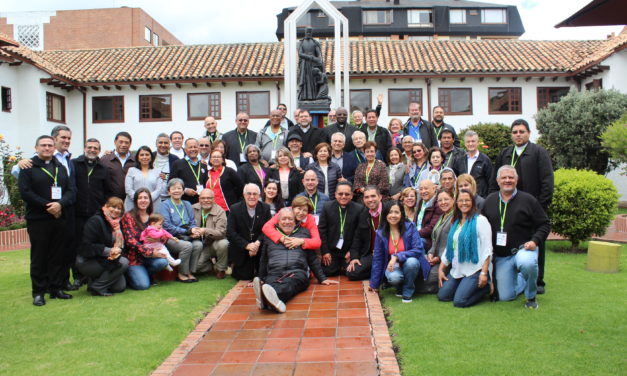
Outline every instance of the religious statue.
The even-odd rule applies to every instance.
[[[320,43],[312,37],[312,28],[307,28],[304,37],[300,42],[298,48],[299,60],[299,78],[298,83],[299,87],[298,98],[299,101],[314,101],[318,99],[328,99],[328,89],[326,76],[324,66],[324,62],[322,56]]]

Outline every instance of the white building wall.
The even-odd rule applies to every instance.
[[[591,77],[589,77],[582,81],[582,90],[585,89],[585,85],[591,82],[595,79],[602,79],[602,84],[604,89],[615,89],[623,93],[627,93],[627,49],[624,49],[616,53],[600,63],[600,65],[606,65],[610,67],[610,69],[602,72]]]

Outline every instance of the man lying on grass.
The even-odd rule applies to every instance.
[[[323,272],[318,258],[315,252],[304,250],[300,247],[290,249],[280,243],[277,244],[266,238],[262,249],[259,272],[259,276],[254,278],[253,285],[257,304],[260,309],[269,308],[281,313],[286,311],[285,302],[309,287],[309,267],[320,283],[324,285],[338,284],[337,281],[329,280]],[[277,230],[286,236],[298,238],[306,238],[311,236],[306,228],[296,227],[295,216],[291,208],[283,208],[280,212]]]

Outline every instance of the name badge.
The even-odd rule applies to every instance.
[[[276,156],[276,150],[272,150],[271,153],[271,160],[274,160]]]
[[[317,214],[312,215],[314,216],[315,222],[317,226],[319,223],[320,216]]]
[[[62,188],[53,186],[52,188],[51,186],[51,199],[54,200],[58,200],[62,198]]]
[[[199,185],[196,186],[196,190],[198,194],[200,194],[204,188],[204,186],[199,184]]]
[[[244,153],[240,153],[240,162],[243,163],[247,162]]]
[[[343,245],[344,239],[341,237],[340,237],[336,245],[336,248],[341,249]]]
[[[496,237],[496,245],[499,246],[506,246],[507,240],[507,233],[505,232],[497,232]]]

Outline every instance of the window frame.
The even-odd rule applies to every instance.
[[[145,26],[144,33],[144,40],[149,43],[152,44],[152,30],[147,26]],[[148,36],[150,38],[145,38]]]
[[[65,96],[49,92],[46,92],[46,103],[47,121],[65,124],[66,122],[66,113],[65,100]],[[53,109],[54,109],[53,102],[53,98],[59,98],[61,101],[61,120],[55,119]]]
[[[467,13],[466,9],[449,9],[449,24],[458,25],[462,25],[467,24]],[[461,21],[463,22],[454,22],[450,21],[452,20],[451,14],[454,12],[461,12],[463,20]]]
[[[172,99],[172,94],[148,94],[146,95],[139,95],[139,122],[163,122],[172,121],[173,104]],[[169,97],[170,101],[170,118],[152,118],[152,101],[150,101],[151,105],[151,118],[142,118],[142,102],[144,98],[151,98],[154,97]]]
[[[153,37],[152,44],[154,46],[159,46],[160,38],[159,40],[159,35],[157,33],[153,33],[152,36]]]
[[[523,109],[522,100],[522,87],[488,87],[488,114],[493,114],[497,115],[502,114],[522,114]],[[507,90],[509,99],[508,104],[509,111],[493,111],[490,106],[491,96],[491,90]],[[511,94],[517,92],[519,100],[519,111],[514,111],[510,109],[512,108],[511,101]]]
[[[366,10],[362,10],[362,25],[368,26],[375,25],[391,25],[394,21],[394,13],[392,9],[370,9]],[[389,22],[385,22],[381,23],[377,22],[375,23],[371,23],[367,22],[367,19],[366,14],[370,12],[383,12],[389,14]]]
[[[452,115],[452,116],[456,115],[461,116],[469,115],[473,115],[473,107],[472,88],[458,87],[447,87],[443,88],[438,88],[438,105],[443,106],[446,116]],[[451,96],[452,91],[467,91],[469,94],[469,104],[470,104],[468,112],[454,112],[450,110],[450,104],[452,101],[452,94]],[[444,95],[443,91],[447,91],[448,99],[449,97],[447,106],[443,104],[442,96]]]
[[[422,8],[422,9],[417,8],[415,9],[408,9],[407,12],[407,23],[408,27],[416,28],[427,27],[433,27],[434,25],[433,18],[434,18],[432,9],[426,9]],[[410,14],[413,12],[428,12],[430,17],[430,22],[426,24],[422,23],[411,23],[410,20]]]
[[[415,101],[411,100],[411,95],[408,96],[407,109],[409,104],[415,102],[420,103],[421,108],[422,110],[422,103],[423,97],[422,88],[388,88],[388,93],[387,97],[388,101],[388,116],[408,116],[408,111],[401,113],[397,113],[391,112],[392,108],[391,103],[391,98],[390,91],[402,91],[406,92],[417,91],[419,100]]]
[[[1,93],[0,91],[1,99],[1,108],[3,112],[8,112],[10,113],[12,109],[12,95],[11,88],[9,87],[1,86]]]
[[[507,9],[503,8],[487,8],[485,9],[481,9],[480,16],[481,14],[481,24],[490,25],[500,25],[507,24],[508,22]],[[485,16],[484,16],[487,11],[500,11],[503,15],[503,22],[485,22]]]
[[[187,120],[191,121],[192,120],[204,120],[205,117],[210,116],[217,120],[221,120],[221,92],[201,92],[199,93],[187,93]],[[192,117],[191,115],[190,96],[194,96],[197,95],[206,95],[210,96],[213,95],[217,95],[217,99],[218,103],[217,108],[217,115],[211,114],[211,97],[209,97],[209,102],[208,115],[201,117]]]
[[[250,119],[265,119],[269,118],[271,109],[271,103],[270,90],[264,91],[236,91],[236,113],[244,112],[248,114]],[[251,94],[263,94],[267,95],[268,99],[268,106],[266,114],[256,115],[252,115],[250,112],[250,99],[248,102],[247,109],[242,109],[240,106],[240,95],[249,95]]]
[[[537,109],[540,110],[545,108],[551,103],[557,103],[550,101],[550,89],[557,90],[562,90],[567,89],[567,95],[571,88],[570,86],[550,86],[548,87],[537,87],[536,94],[537,92]]]
[[[92,123],[123,123],[125,118],[124,95],[120,96],[92,96]],[[112,99],[112,113],[114,118],[110,120],[95,120],[95,109],[94,102],[98,99]],[[116,110],[116,101],[121,101],[121,119],[115,118]]]
[[[349,89],[349,99],[350,103],[349,114],[349,118],[350,118],[353,111],[361,111],[364,115],[364,122],[365,120],[365,112],[369,109],[371,109],[372,103],[372,89]],[[352,98],[352,94],[355,93],[359,93],[361,92],[366,92],[368,95],[368,100],[369,106],[363,109],[355,108],[357,109],[352,109],[353,103]]]

